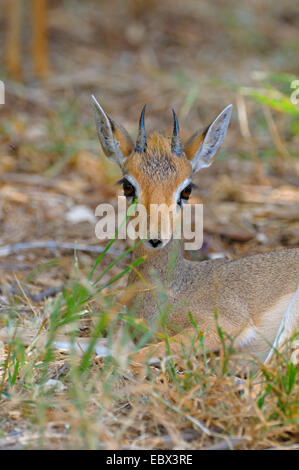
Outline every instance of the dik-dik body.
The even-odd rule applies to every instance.
[[[172,353],[181,350],[181,343],[188,343],[194,336],[194,328],[190,322],[190,312],[204,336],[207,349],[216,350],[220,343],[215,320],[215,311],[218,315],[218,322],[222,329],[232,337],[236,337],[235,346],[265,361],[270,357],[271,345],[277,346],[292,335],[299,327],[299,248],[278,250],[233,261],[224,259],[200,262],[189,261],[184,258],[180,240],[174,239],[171,229],[163,236],[158,222],[156,228],[157,237],[142,242],[133,252],[133,260],[144,256],[144,261],[130,273],[128,287],[135,289],[136,295],[128,306],[134,309],[137,315],[161,330],[161,305],[158,294],[162,289],[166,294],[162,308],[167,309],[167,315],[163,318],[168,334],[174,338],[170,343]],[[146,208],[146,217],[150,219],[150,208],[163,204],[166,212],[171,205],[176,205],[176,211],[172,215],[173,227],[192,190],[192,178],[200,170],[211,165],[224,138],[231,117],[232,105],[226,107],[204,132],[197,132],[182,146],[177,118],[174,111],[174,128],[171,140],[156,133],[146,137],[144,122],[144,107],[141,115],[137,141],[135,145],[125,129],[110,118],[93,96],[97,131],[104,153],[118,164],[123,174],[122,182],[126,196],[130,202],[135,199]],[[165,346],[161,342],[156,348],[156,354],[162,355]],[[141,360],[149,349],[145,349],[137,358]]]

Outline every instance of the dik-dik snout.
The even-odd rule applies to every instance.
[[[148,241],[148,245],[153,248],[157,248],[161,247],[162,243],[163,242],[159,239],[151,239],[149,240]]]
[[[176,237],[176,231],[181,225],[181,213],[183,203],[181,199],[181,195],[177,195],[177,188],[162,188],[155,184],[153,193],[140,194],[138,201],[138,207],[141,206],[144,212],[145,218],[147,222],[146,233],[147,235],[145,244],[148,249],[162,249],[173,237],[180,238],[180,231],[177,231],[178,235]],[[186,203],[191,193],[184,194],[184,204]]]
[[[151,249],[160,249],[164,247],[172,238],[176,227],[180,222],[179,214],[180,210],[177,206],[177,204],[157,203],[153,202],[153,203],[148,204],[147,209],[149,214],[147,218],[148,223],[147,232],[147,237],[146,246]]]
[[[95,111],[95,117],[98,136],[105,155],[113,160],[121,169],[123,176],[119,183],[123,185],[124,194],[129,204],[137,200],[139,208],[142,212],[140,219],[142,224],[147,223],[144,236],[139,238],[145,239],[145,246],[151,250],[162,249],[175,236],[175,232],[181,222],[181,213],[191,194],[193,186],[192,179],[193,175],[201,169],[211,165],[224,138],[231,117],[232,105],[227,106],[203,133],[196,132],[183,146],[180,139],[178,119],[173,110],[173,130],[171,140],[156,133],[147,136],[145,130],[145,106],[143,107],[140,118],[137,139],[135,144],[125,129],[106,114],[93,95],[92,97]]]

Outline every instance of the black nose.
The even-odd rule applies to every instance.
[[[153,239],[149,240],[149,242],[152,246],[153,247],[155,248],[161,245],[162,243],[162,241],[158,239]]]

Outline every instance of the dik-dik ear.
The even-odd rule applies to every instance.
[[[191,161],[193,172],[195,173],[203,168],[208,167],[211,165],[216,155],[216,153],[222,143],[226,134],[232,111],[232,105],[228,105],[209,126],[203,134],[200,133],[196,133],[188,139],[184,147],[184,151],[187,157]]]
[[[92,99],[94,108],[96,127],[99,139],[104,152],[107,157],[110,158],[122,169],[126,157],[130,155],[134,148],[134,144],[131,138],[123,126],[119,125],[108,116],[92,94]]]

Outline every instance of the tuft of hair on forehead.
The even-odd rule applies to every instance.
[[[158,182],[166,180],[177,175],[178,171],[178,157],[171,152],[171,143],[169,139],[156,133],[152,133],[147,139],[147,148],[145,152],[140,155],[139,167],[142,172],[153,180]]]
[[[145,154],[148,154],[152,156],[156,155],[160,155],[160,157],[165,158],[172,156],[171,145],[170,139],[157,133],[153,133],[148,136],[147,141],[147,148]]]

